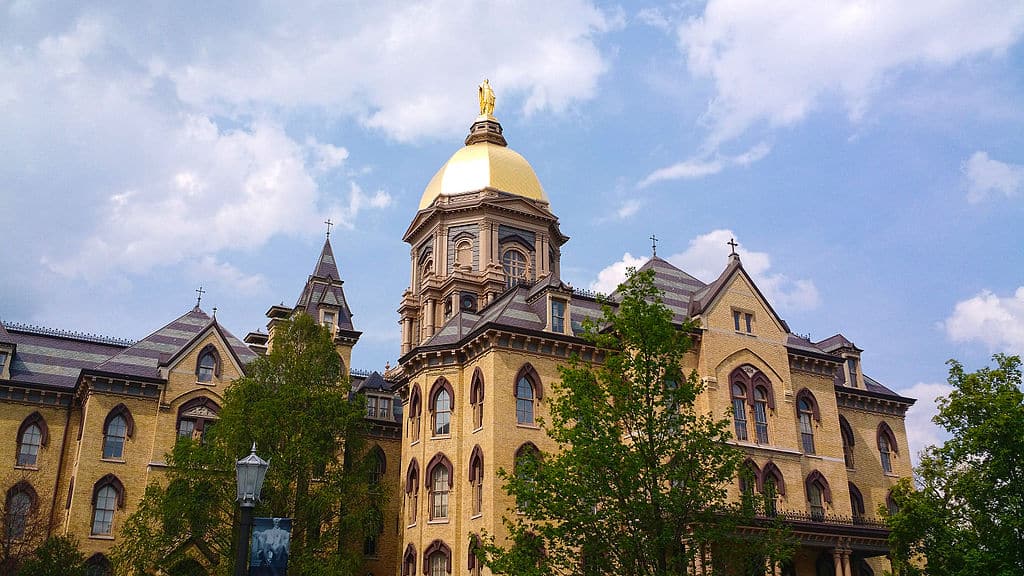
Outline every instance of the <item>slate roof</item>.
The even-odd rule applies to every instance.
[[[93,336],[12,324],[6,330],[0,323],[1,337],[5,342],[16,345],[16,351],[10,365],[11,382],[57,388],[73,389],[82,370],[93,368],[125,349],[130,342],[101,338]]]
[[[217,330],[225,341],[238,361],[242,366],[255,359],[256,355],[243,343],[197,306],[185,314],[91,369],[100,372],[156,380],[161,379],[160,369],[181,353],[210,328]]]
[[[832,336],[817,343],[816,345],[823,350],[830,352],[843,348],[851,348],[859,350],[852,341],[848,340],[845,336],[838,332],[837,334]]]
[[[352,314],[347,303],[342,286],[343,282],[340,277],[330,240],[326,239],[312,274],[309,277],[296,303],[295,308],[303,311],[315,318],[319,318],[318,306],[322,305],[337,306],[339,311],[337,322],[337,327],[341,330],[353,331]]]

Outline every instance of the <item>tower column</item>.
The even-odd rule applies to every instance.
[[[436,301],[432,298],[427,299],[425,324],[426,324],[426,337],[430,337],[434,335],[435,329],[435,307]]]
[[[480,270],[486,270],[489,265],[493,262],[494,258],[491,250],[492,232],[490,220],[485,219],[480,225],[480,237],[479,241],[480,263]]]

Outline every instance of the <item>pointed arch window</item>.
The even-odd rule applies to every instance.
[[[468,547],[468,562],[467,566],[470,576],[481,576],[481,563],[477,557],[477,552],[480,547],[479,537],[475,534],[470,534],[470,539]]]
[[[418,513],[419,472],[418,461],[414,457],[410,462],[407,470],[405,491],[406,493],[406,501],[408,508],[407,512],[408,522],[410,526],[416,524]]]
[[[410,543],[407,546],[403,555],[401,574],[403,576],[414,576],[416,573],[416,568],[417,556],[415,546]]]
[[[191,400],[182,405],[178,412],[177,430],[179,438],[190,438],[203,444],[208,433],[219,418],[219,406],[212,399],[205,397],[199,397]]]
[[[541,399],[542,391],[539,376],[530,364],[526,364],[520,370],[516,378],[515,394],[516,400],[516,416],[518,424],[531,425],[535,424],[535,402]]]
[[[376,486],[380,485],[384,478],[386,471],[386,457],[380,446],[375,446],[371,451],[368,466],[368,481],[371,486]]]
[[[802,449],[805,454],[815,454],[814,427],[812,420],[820,423],[820,410],[815,397],[807,388],[803,388],[796,394],[797,412]]]
[[[756,386],[754,389],[754,414],[756,437],[757,444],[769,444],[768,433],[767,408],[768,404],[768,394],[765,386]]]
[[[451,573],[451,550],[442,540],[435,540],[424,550],[424,573],[428,576],[446,576]]]
[[[483,455],[479,445],[474,447],[470,460],[469,471],[469,481],[472,493],[472,515],[478,515],[482,513],[483,487]]]
[[[470,392],[470,399],[473,415],[473,426],[474,430],[482,428],[483,424],[484,382],[482,372],[478,367],[474,372]]]
[[[845,465],[848,470],[853,470],[855,466],[854,453],[855,438],[853,432],[852,427],[844,416],[840,415],[839,418]]]
[[[862,523],[865,515],[865,505],[862,493],[860,491],[851,481],[848,485],[851,502],[851,507],[854,523],[857,524]]]
[[[134,423],[130,412],[124,404],[119,404],[107,415],[104,425],[104,436],[102,458],[107,459],[113,459],[118,460],[123,458],[126,440],[133,435]]]
[[[38,502],[38,497],[32,486],[27,481],[21,481],[10,488],[6,493],[5,522],[5,536],[11,540],[19,540],[26,536],[30,520],[36,509]]]
[[[454,395],[452,387],[445,378],[439,378],[434,384],[431,391],[430,400],[430,407],[432,418],[432,436],[448,436],[451,432],[451,416],[453,407],[452,402]]]
[[[212,344],[204,347],[198,357],[196,369],[196,377],[198,382],[207,383],[220,376],[220,358],[216,348]]]
[[[825,515],[825,503],[831,503],[831,494],[827,479],[818,471],[816,470],[809,474],[805,482],[805,486],[812,519],[818,521],[824,520]]]
[[[746,410],[746,387],[738,383],[734,383],[731,388],[734,421],[735,433],[737,440],[748,441]]]
[[[92,498],[93,512],[92,535],[113,535],[113,520],[116,509],[123,508],[125,499],[125,492],[123,484],[116,476],[109,474],[95,484]]]
[[[408,419],[408,434],[413,442],[420,440],[420,418],[422,401],[420,391],[418,384],[414,384],[410,396],[410,407]]]
[[[48,444],[48,429],[45,420],[39,412],[34,412],[24,420],[19,428],[17,439],[17,455],[16,462],[17,466],[33,467],[37,465],[40,448]]]
[[[769,461],[765,466],[761,474],[761,491],[764,497],[766,514],[774,517],[777,513],[779,498],[785,495],[785,484],[781,472],[774,462]]]
[[[893,456],[897,451],[897,445],[894,434],[887,423],[881,422],[878,427],[877,434],[877,443],[880,456],[880,460],[883,471],[887,474],[893,474],[892,460]]]
[[[96,553],[87,560],[85,564],[85,576],[113,576],[114,573],[112,564],[108,558],[102,553]]]
[[[431,461],[427,468],[426,473],[429,495],[429,520],[447,520],[449,511],[449,498],[453,479],[451,462],[442,454],[437,454]]]
[[[752,496],[761,483],[761,472],[758,466],[753,460],[748,458],[740,469],[739,483],[740,491],[743,495]]]
[[[540,467],[541,454],[538,448],[531,442],[527,442],[520,446],[517,450],[514,456],[514,467],[513,474],[531,488],[536,484],[536,475],[539,465]],[[517,504],[517,510],[522,511],[530,506],[530,499],[527,497],[521,497]]]

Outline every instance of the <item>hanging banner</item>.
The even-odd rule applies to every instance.
[[[292,522],[292,518],[255,518],[253,524],[250,552],[250,576],[285,576],[287,572],[287,566],[290,548],[290,535]]]

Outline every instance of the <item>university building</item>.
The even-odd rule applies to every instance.
[[[561,280],[561,248],[568,242],[547,194],[528,161],[508,147],[500,122],[483,107],[464,143],[430,180],[403,239],[410,245],[410,282],[397,305],[402,335],[399,363],[382,374],[351,372],[351,351],[359,340],[329,240],[325,245],[294,306],[270,306],[266,332],[250,332],[243,343],[197,305],[137,343],[7,323],[0,325],[0,437],[9,438],[0,451],[5,507],[5,538],[12,545],[50,534],[75,534],[98,574],[110,570],[107,557],[126,518],[137,506],[147,484],[161,479],[165,455],[181,435],[199,436],[216,417],[226,388],[272,341],[275,324],[297,312],[308,313],[333,331],[339,354],[352,377],[353,392],[367,396],[372,449],[379,462],[377,477],[391,488],[383,532],[364,546],[366,574],[401,576],[486,575],[473,554],[475,533],[505,534],[501,516],[514,513],[514,504],[501,488],[498,469],[511,470],[522,451],[555,448],[536,422],[547,415],[548,396],[562,366],[573,353],[585,361],[599,362],[602,354],[580,337],[583,320],[601,315],[597,295],[573,288]],[[800,543],[793,562],[765,568],[768,574],[864,576],[888,570],[886,530],[876,517],[895,482],[912,474],[903,416],[915,400],[903,397],[863,373],[859,348],[840,334],[816,343],[791,331],[745,270],[739,256],[723,247],[722,274],[708,285],[656,256],[646,263],[677,321],[694,318],[701,324],[686,362],[708,385],[697,406],[706,413],[732,414],[734,442],[746,455],[754,486],[731,486],[731,494],[738,499],[742,489],[775,494],[775,509]],[[195,543],[195,571],[206,565],[200,544]]]

